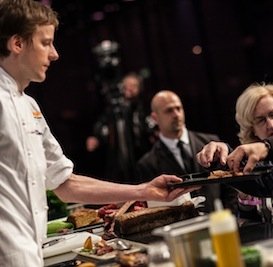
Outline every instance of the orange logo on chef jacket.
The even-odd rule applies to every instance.
[[[33,112],[33,117],[36,119],[41,119],[42,117],[42,113],[39,111],[33,111],[32,114]]]

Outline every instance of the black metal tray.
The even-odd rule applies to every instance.
[[[269,169],[256,170],[246,175],[230,176],[226,177],[214,178],[208,178],[211,172],[207,171],[198,173],[186,174],[179,177],[183,178],[183,182],[175,183],[168,183],[168,187],[171,189],[187,187],[198,186],[213,184],[218,183],[235,184],[239,182],[243,182],[256,179],[261,178],[272,171],[272,168],[267,168]]]

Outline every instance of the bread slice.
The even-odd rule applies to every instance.
[[[70,214],[67,219],[67,222],[69,222],[73,224],[75,228],[78,228],[87,226],[92,224],[98,221],[99,220],[97,211],[93,209],[80,209]]]

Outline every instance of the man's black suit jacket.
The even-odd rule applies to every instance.
[[[164,174],[173,174],[178,176],[186,173],[185,171],[179,164],[175,158],[172,153],[162,141],[158,140],[153,146],[151,150],[144,155],[137,163],[137,178],[138,182],[145,182],[149,181],[155,177]],[[197,195],[202,195],[206,196],[205,208],[204,211],[207,212],[214,210],[213,202],[215,198],[220,198],[226,208],[230,208],[235,214],[237,210],[237,192],[233,188],[223,185],[214,184],[210,185],[204,186],[200,189],[196,191],[191,193],[193,197]],[[192,173],[204,171],[204,169],[197,161],[195,156],[203,147],[203,146],[211,141],[219,141],[219,137],[216,135],[191,131],[189,131],[189,139],[191,148],[193,155],[193,161],[194,163],[191,172]]]

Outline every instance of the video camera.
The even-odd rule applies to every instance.
[[[101,92],[106,99],[109,104],[114,107],[114,111],[120,111],[120,106],[122,106],[124,102],[124,97],[121,89],[119,84],[121,77],[121,71],[119,54],[118,53],[119,47],[118,43],[108,40],[104,40],[95,47],[94,46],[93,52],[97,59],[98,65],[98,69],[96,79],[99,84],[101,88]]]

